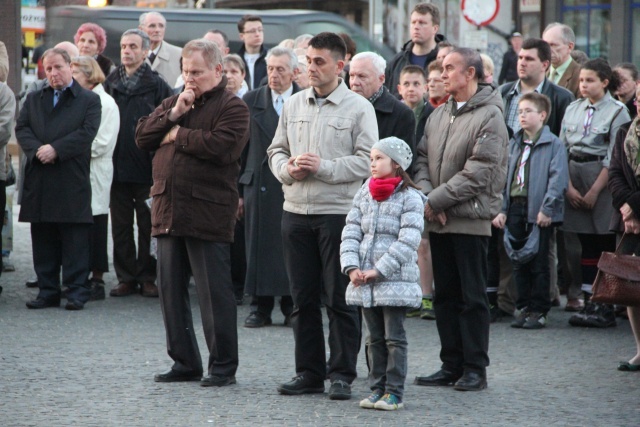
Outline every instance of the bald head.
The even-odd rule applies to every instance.
[[[58,49],[62,49],[66,51],[69,55],[70,58],[78,57],[79,56],[79,51],[76,45],[72,43],[67,41],[63,41],[55,45],[54,48]]]

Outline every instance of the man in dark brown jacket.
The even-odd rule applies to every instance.
[[[183,92],[165,100],[150,116],[141,118],[136,131],[136,142],[141,149],[155,151],[153,162],[152,236],[157,237],[158,275],[159,294],[167,336],[168,355],[176,362],[169,371],[155,376],[156,382],[200,381],[202,386],[225,386],[234,383],[238,360],[236,304],[232,285],[230,265],[230,244],[233,240],[235,217],[238,204],[237,181],[240,167],[239,158],[248,139],[249,113],[245,103],[225,89],[227,81],[222,72],[222,57],[219,48],[212,42],[202,39],[189,42],[183,49],[182,59],[185,88]],[[191,316],[188,289],[189,273],[194,277],[203,320],[203,327],[209,352],[208,374],[202,378],[202,363]]]

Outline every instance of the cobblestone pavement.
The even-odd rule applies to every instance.
[[[241,326],[250,309],[245,303],[238,311],[240,366],[237,375],[238,385],[221,388],[203,388],[197,383],[155,384],[153,374],[167,369],[172,363],[166,354],[164,330],[158,300],[134,296],[89,303],[81,312],[70,312],[63,309],[27,310],[25,302],[35,297],[37,291],[25,288],[24,281],[32,275],[29,224],[14,223],[14,263],[17,271],[1,274],[0,283],[5,289],[0,298],[0,426],[275,426],[377,426],[640,426],[640,373],[623,373],[616,370],[617,363],[632,356],[634,347],[628,320],[620,320],[617,328],[594,330],[572,328],[567,324],[568,314],[555,307],[550,314],[548,328],[538,331],[515,330],[505,320],[491,326],[490,350],[491,364],[488,370],[489,389],[475,393],[411,385],[414,377],[431,373],[439,368],[439,342],[435,322],[408,318],[406,324],[409,343],[409,363],[404,411],[388,412],[360,409],[357,402],[368,395],[366,364],[361,353],[351,401],[329,401],[327,394],[292,397],[278,395],[275,387],[293,376],[293,339],[291,329],[282,326],[282,314],[274,312],[274,326],[250,330]],[[203,357],[207,358],[195,291],[191,288],[193,313]],[[112,272],[106,275],[107,290],[117,283]]]

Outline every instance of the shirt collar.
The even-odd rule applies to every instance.
[[[279,94],[273,90],[271,90],[272,102],[273,100],[274,103],[278,96],[282,96],[283,102],[287,101],[292,94],[293,92],[293,84],[291,84],[291,86],[284,92],[280,94]]]
[[[569,58],[562,64],[558,67],[556,68],[552,66],[550,68],[550,73],[553,73],[554,69],[557,74],[557,75],[562,76],[564,73],[568,68],[571,63],[572,59],[570,55]]]
[[[611,97],[610,92],[606,91],[604,96],[597,102],[594,104],[590,104],[587,99],[587,101],[585,106],[585,110],[591,106],[593,106],[595,111],[596,110],[597,110],[604,106],[604,105],[610,101]]]
[[[521,86],[521,82],[519,79],[514,86],[511,92],[511,94],[512,94],[516,95],[521,93],[520,86]],[[538,93],[542,93],[542,89],[545,81],[545,79],[543,79],[534,91]]]

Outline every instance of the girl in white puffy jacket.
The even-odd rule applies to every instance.
[[[342,271],[349,276],[351,281],[346,292],[347,304],[363,306],[363,316],[368,332],[366,340],[370,365],[369,380],[372,394],[360,402],[360,407],[387,410],[403,408],[402,399],[407,368],[407,342],[403,323],[408,307],[420,307],[422,294],[419,284],[419,272],[417,264],[417,251],[424,226],[424,206],[425,198],[405,172],[412,162],[412,152],[405,142],[395,137],[390,137],[381,140],[372,147],[371,154],[371,176],[356,194],[343,231],[340,254]]]

